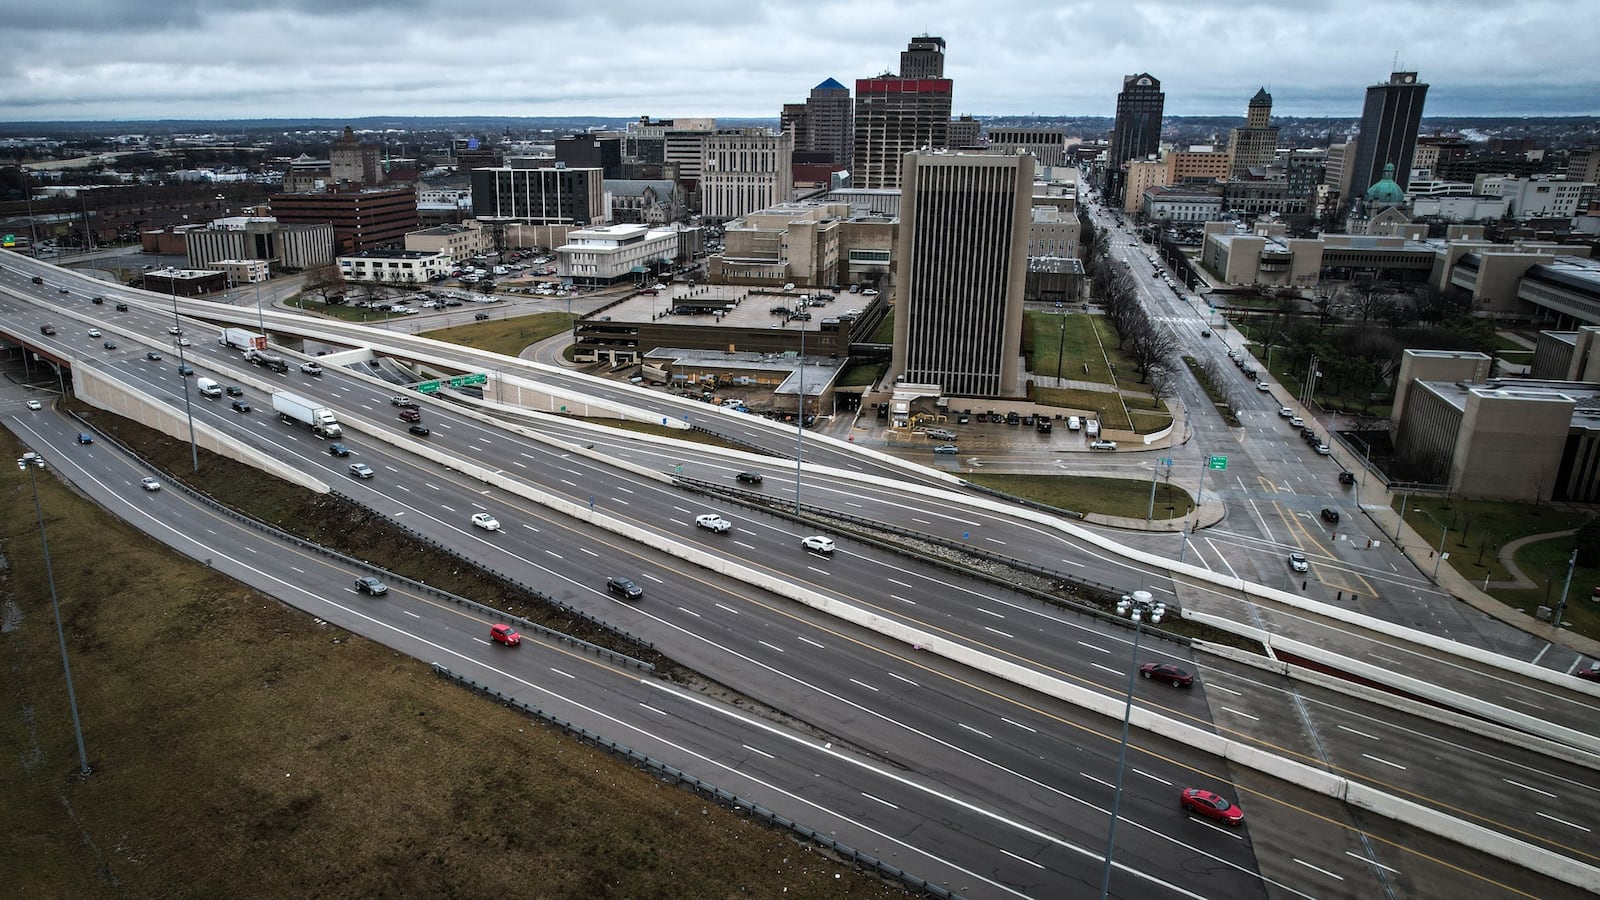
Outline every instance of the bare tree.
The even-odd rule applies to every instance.
[[[325,303],[333,302],[330,298],[345,292],[346,284],[339,267],[332,265],[317,266],[307,271],[303,293],[309,295],[313,295]]]

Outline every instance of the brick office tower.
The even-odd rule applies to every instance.
[[[944,77],[945,40],[939,37],[923,36],[912,39],[900,56],[900,74],[856,81],[852,178],[854,187],[868,189],[898,189],[900,185],[900,164],[906,152],[947,149],[952,98],[952,82]]]
[[[418,203],[415,188],[408,187],[392,190],[363,190],[337,189],[324,192],[286,193],[273,196],[269,202],[272,215],[282,224],[332,224],[336,253],[343,255],[376,248],[401,246],[406,233],[418,227]]]
[[[899,264],[892,374],[907,383],[938,384],[945,395],[979,397],[1013,397],[1019,393],[1019,357],[1034,167],[1032,156],[914,152],[905,156],[896,258]]]
[[[1141,159],[1158,154],[1165,96],[1158,79],[1146,73],[1125,76],[1123,90],[1117,95],[1116,112],[1106,168],[1106,196],[1120,203],[1123,199],[1125,164],[1132,159]]]
[[[1270,125],[1272,102],[1271,96],[1262,88],[1248,102],[1246,127],[1231,130],[1228,150],[1229,162],[1229,180],[1239,181],[1246,177],[1253,168],[1263,168],[1269,166],[1275,161],[1279,129]]]
[[[1386,165],[1394,165],[1394,180],[1403,191],[1408,186],[1428,85],[1420,83],[1416,72],[1393,72],[1387,83],[1370,86],[1367,90],[1354,159],[1347,198],[1362,197],[1370,186],[1383,178]]]

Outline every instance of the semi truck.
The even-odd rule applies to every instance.
[[[281,420],[287,423],[299,423],[308,425],[316,435],[329,439],[336,439],[342,436],[342,430],[331,409],[317,403],[284,391],[279,391],[272,395],[273,408],[279,415]]]
[[[219,338],[219,344],[241,350],[250,350],[265,351],[267,344],[267,339],[264,335],[244,329],[228,327],[223,329]]]

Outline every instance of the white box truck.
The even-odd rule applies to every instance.
[[[278,391],[272,395],[273,408],[279,415],[281,420],[287,423],[298,423],[308,425],[315,434],[328,439],[335,439],[342,436],[342,430],[331,409],[317,403],[284,391]]]
[[[212,379],[205,377],[199,377],[196,382],[197,389],[202,396],[208,399],[216,399],[222,397],[223,389],[221,384]]]
[[[219,338],[218,344],[240,350],[250,350],[265,351],[267,344],[267,338],[262,334],[244,329],[228,327],[223,329]]]
[[[1100,424],[1097,418],[1089,418],[1085,420],[1084,427],[1085,434],[1087,439],[1092,441],[1100,437]]]

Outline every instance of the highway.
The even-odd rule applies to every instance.
[[[387,404],[387,387],[334,374],[319,380],[247,369],[247,374],[327,398],[361,430],[396,429],[387,441],[348,441],[380,474],[371,482],[350,482],[322,443],[263,414],[237,414],[209,403],[198,406],[199,418],[247,436],[261,451],[293,460],[374,508],[567,601],[588,605],[689,666],[961,796],[984,797],[984,808],[999,816],[1015,816],[1054,840],[1093,849],[1105,822],[1074,789],[1057,786],[1063,772],[1045,760],[1081,759],[1087,784],[1110,783],[1115,725],[923,658],[914,651],[651,551],[634,541],[621,541],[400,451],[401,427]],[[594,496],[597,509],[663,541],[692,542],[857,604],[1118,695],[1126,674],[1127,630],[1076,619],[1027,596],[960,579],[844,539],[832,560],[798,551],[799,532],[784,519],[719,507],[737,523],[732,535],[698,534],[691,523],[706,501],[651,479],[638,479],[596,460],[427,403],[430,443],[509,472],[580,504]],[[1390,775],[1427,762],[1359,743],[1384,736],[1341,738],[1364,750],[1345,750],[1324,732],[1377,734],[1376,713],[1352,708],[1348,698],[1307,698],[1307,689],[1273,685],[1253,670],[1220,681],[1222,667],[1207,659],[1202,688],[1176,699],[1159,684],[1139,685],[1145,702],[1220,729],[1259,730],[1243,716],[1225,723],[1217,714],[1222,688],[1243,695],[1223,712],[1279,721],[1288,693],[1330,718],[1315,729],[1327,742],[1321,751]],[[1414,874],[1436,864],[1369,854],[1359,861],[1326,857],[1327,850],[1349,843],[1350,815],[1336,825],[1305,813],[1323,801],[1271,789],[1244,799],[1252,814],[1283,808],[1298,824],[1270,832],[1271,852],[1202,850],[1250,872],[1255,858],[1319,860],[1330,873],[1355,864],[1364,873],[1346,894],[1288,880],[1275,889],[1315,896],[1364,896],[1384,864]],[[1138,753],[1159,761],[1142,802],[1124,798],[1123,814],[1139,835],[1167,828],[1174,816],[1171,786],[1200,773],[1220,784],[1236,778],[1242,796],[1248,780],[1216,768],[1216,761],[1138,734]],[[998,522],[930,501],[908,510],[906,495],[869,499],[862,488],[831,487],[840,504],[860,503],[869,517],[889,518],[889,506],[926,525],[949,529]],[[716,468],[729,482],[736,466],[644,441],[628,440],[629,461],[661,471],[673,453],[680,464]],[[118,364],[122,376],[178,403],[170,369],[142,365],[140,347]],[[599,586],[620,568],[646,586],[645,602],[630,607],[610,599]],[[208,330],[192,346],[197,366],[237,367],[237,355],[217,347]],[[507,527],[502,534],[475,533],[465,519],[479,508],[493,512]],[[128,331],[160,340],[163,317],[130,312]],[[1096,881],[1076,849],[1077,865],[1047,866],[1044,877]],[[1486,877],[1481,867],[1470,873],[1447,869],[1423,882],[1432,885]],[[1253,888],[1206,883],[1201,896],[1247,896]],[[1144,871],[1159,873],[1172,852],[1159,840]],[[1310,831],[1317,835],[1302,846],[1280,847],[1277,842]],[[1486,770],[1495,766],[1490,750],[1472,750]],[[829,479],[804,488],[808,505]],[[1140,859],[1140,839],[1130,836],[1129,859]],[[1385,724],[1395,736],[1413,733],[1413,726]],[[1161,653],[1186,659],[1187,649],[1164,646]],[[57,302],[46,289],[33,291],[41,303]],[[1496,819],[1496,828],[1539,831]],[[1435,748],[1461,743],[1449,735],[1436,739]],[[1560,786],[1556,781],[1524,781],[1526,787]],[[1548,761],[1536,760],[1522,768],[1549,770]],[[1040,791],[1058,800],[1040,810]],[[1566,780],[1584,784],[1585,772],[1575,770]],[[970,872],[998,871],[963,861]],[[1383,830],[1363,822],[1368,837]],[[1039,851],[1062,846],[1045,840]]]

